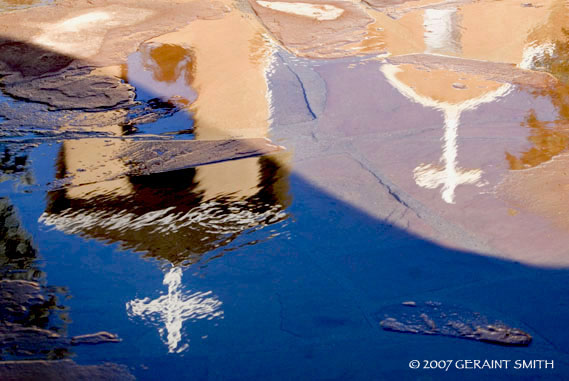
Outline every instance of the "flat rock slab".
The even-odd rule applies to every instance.
[[[12,322],[26,320],[32,307],[44,304],[46,301],[39,284],[35,282],[20,280],[0,280],[0,315],[2,320]]]
[[[385,308],[377,314],[380,320],[380,325],[384,330],[396,332],[429,335],[438,335],[480,341],[495,344],[511,346],[528,346],[532,340],[532,336],[522,330],[510,327],[499,321],[492,323],[486,316],[460,307],[452,306],[446,306],[436,302],[430,302],[419,303],[408,301],[400,305],[390,306]]]
[[[5,93],[19,99],[45,104],[60,110],[69,110],[80,109],[91,110],[102,109],[107,110],[132,105],[134,100],[134,88],[117,78],[90,74],[91,68],[79,68],[64,71],[50,76],[35,77],[30,79],[16,80],[10,81],[11,77],[3,81]]]
[[[135,380],[135,377],[131,374],[125,366],[112,363],[106,363],[99,365],[79,365],[70,360],[50,361],[35,360],[31,361],[10,361],[0,362],[0,379],[7,381],[50,380],[109,380],[124,381]]]
[[[387,58],[388,62],[395,65],[408,64],[420,66],[428,70],[447,70],[457,72],[481,75],[485,79],[499,82],[510,83],[517,85],[528,86],[535,88],[542,88],[555,85],[557,81],[554,77],[547,73],[521,69],[512,64],[473,60],[443,56],[424,54],[411,54]]]
[[[142,141],[129,143],[125,149],[118,157],[127,166],[127,175],[146,175],[179,170],[209,164],[263,155],[283,150],[284,147],[273,144],[268,139],[258,138],[256,139],[224,140],[214,141]]]
[[[307,2],[273,1],[261,1],[249,0],[250,4],[265,26],[284,46],[300,56],[319,58],[326,57],[340,57],[358,54],[356,50],[345,49],[349,44],[360,42],[366,34],[366,27],[374,21],[366,12],[355,4],[343,1],[325,1],[319,0]]]
[[[364,0],[364,2],[374,8],[378,9],[382,9],[396,6],[404,4],[413,1],[417,1],[415,0]]]

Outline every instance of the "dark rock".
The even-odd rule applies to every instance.
[[[36,256],[36,249],[32,242],[30,235],[21,227],[20,220],[8,198],[0,198],[0,274],[5,274],[12,270],[20,270],[30,268],[32,262]],[[4,289],[8,290],[12,285],[7,283],[0,284],[0,293],[4,293]],[[1,303],[6,301],[0,301]]]
[[[129,85],[114,77],[89,74],[93,68],[72,65],[63,71],[38,77],[21,77],[14,74],[7,77],[3,80],[4,87],[3,92],[19,99],[44,104],[60,110],[93,110],[102,109],[106,110],[124,107],[134,102],[134,89]]]
[[[124,149],[118,158],[125,163],[128,168],[127,175],[145,175],[179,170],[213,163],[259,156],[283,150],[283,147],[272,144],[268,139],[259,138],[255,139],[223,140],[215,141],[143,141],[133,142]]]
[[[448,307],[436,302],[416,303],[414,309],[404,308],[400,305],[390,306],[383,309],[378,315],[381,320],[380,325],[384,330],[397,332],[430,335],[439,335],[511,346],[528,346],[532,340],[532,336],[518,328],[512,328],[501,322],[490,323],[487,318],[478,313],[454,306]]]
[[[79,365],[69,359],[57,361],[44,361],[40,360],[26,361],[10,361],[0,362],[0,379],[7,381],[31,381],[40,380],[44,381],[87,380],[129,381],[136,379],[125,366],[112,363],[106,363],[99,365]]]
[[[72,58],[28,43],[16,41],[0,38],[0,76],[10,74],[17,73],[24,77],[34,77],[43,75],[47,73],[52,73],[57,72],[70,65],[73,60]]]
[[[46,301],[39,284],[35,282],[20,280],[0,280],[0,315],[4,321],[15,322],[25,321],[29,315],[32,307],[44,304]]]
[[[72,337],[70,341],[71,345],[90,344],[97,344],[113,342],[114,343],[120,342],[121,340],[117,335],[108,332],[102,331],[96,333],[77,336]]]

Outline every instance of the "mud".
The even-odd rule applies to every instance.
[[[376,315],[381,318],[380,325],[386,331],[427,335],[437,335],[485,342],[493,344],[516,346],[529,346],[532,340],[531,335],[519,329],[510,327],[498,321],[490,322],[489,318],[479,313],[453,306],[448,306],[435,302],[413,303],[406,302],[401,305],[384,308]]]

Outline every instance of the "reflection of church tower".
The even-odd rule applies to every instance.
[[[220,308],[222,304],[219,300],[211,295],[211,291],[205,292],[197,292],[190,294],[184,294],[182,284],[182,270],[173,266],[165,275],[163,284],[168,286],[167,294],[153,300],[149,298],[137,299],[126,303],[127,314],[132,317],[146,318],[150,321],[158,320],[164,322],[164,328],[159,329],[160,334],[167,345],[170,353],[177,353],[181,352],[188,347],[187,343],[180,345],[182,338],[182,323],[186,320],[198,320],[205,319],[210,320],[223,316],[223,312]]]
[[[57,178],[68,180],[67,187],[48,193],[48,206],[39,221],[61,231],[99,240],[106,243],[119,243],[122,247],[167,261],[171,267],[164,273],[164,284],[169,287],[167,293],[154,300],[147,298],[133,300],[126,305],[129,316],[140,317],[164,327],[159,330],[170,352],[178,352],[188,346],[181,341],[182,323],[186,320],[221,317],[221,302],[207,292],[182,292],[182,266],[208,259],[206,254],[222,255],[224,248],[240,236],[240,245],[253,244],[260,239],[274,237],[275,231],[247,239],[247,234],[288,218],[284,210],[288,205],[288,170],[279,163],[283,156],[267,155],[142,176],[124,176],[128,169],[119,154],[132,150],[137,134],[130,139],[89,139],[63,142],[57,164]],[[235,12],[222,19],[192,22],[191,27],[227,29],[226,38],[211,40],[206,32],[181,37],[195,49],[191,51],[182,46],[153,40],[130,57],[125,76],[147,100],[156,97],[176,105],[192,116],[194,122],[193,137],[199,141],[242,139],[242,150],[253,152],[255,147],[247,148],[247,138],[264,138],[268,135],[269,115],[269,98],[265,74],[269,57],[264,53],[257,59],[251,59],[251,47],[258,33]],[[152,125],[142,120],[137,126],[152,135]],[[223,59],[219,54],[229,47],[231,59]],[[105,129],[120,136],[122,132],[120,126]],[[226,39],[236,37],[235,45]],[[161,145],[166,146],[169,141],[162,140]],[[160,151],[157,155],[169,153]]]
[[[119,242],[125,247],[167,259],[174,264],[188,261],[192,264],[209,251],[230,242],[242,232],[281,220],[284,216],[282,211],[288,204],[286,170],[278,163],[276,155],[228,161],[182,170],[143,176],[123,177],[129,169],[119,154],[130,151],[135,144],[132,140],[110,139],[83,139],[63,142],[58,161],[58,178],[69,179],[70,187],[50,193],[50,200],[43,221],[61,230],[106,241]],[[181,104],[185,107],[197,99],[192,84],[207,68],[200,67],[200,57],[205,57],[207,63],[212,64],[211,50],[215,51],[215,46],[198,46],[195,53],[179,45],[150,42],[129,58],[128,67],[123,69],[123,74],[135,85],[141,99],[157,97],[162,101]],[[244,44],[240,52],[232,62],[214,62],[223,71],[234,71],[235,60],[243,59],[262,83],[259,87],[248,85],[256,91],[242,96],[269,110],[265,73],[266,59],[251,60],[249,46]],[[215,129],[215,115],[196,127],[196,139],[231,139],[238,131]],[[258,124],[252,136],[266,137],[269,120]],[[207,104],[215,102],[204,88],[205,95],[198,91],[197,100]],[[251,122],[246,115],[234,115],[242,123]],[[229,100],[218,98],[218,108],[223,109]],[[122,130],[117,126],[113,132],[119,136]],[[141,126],[148,133],[152,133],[151,129]],[[161,146],[168,147],[165,140]]]
[[[460,40],[461,36],[459,19],[459,15],[456,8],[445,8],[441,9],[426,9],[423,16],[424,40],[426,47],[426,53],[439,54],[451,54],[458,55],[461,51],[461,44]]]
[[[476,109],[479,105],[493,101],[509,92],[511,85],[485,80],[482,76],[469,73],[454,72],[449,70],[426,70],[419,64],[406,64],[397,66],[386,64],[381,69],[390,83],[405,97],[424,106],[442,111],[444,116],[444,128],[442,154],[440,160],[440,165],[422,164],[415,168],[414,177],[417,185],[430,189],[441,187],[441,194],[444,201],[451,204],[455,202],[455,191],[458,186],[464,184],[475,184],[480,181],[482,172],[479,168],[468,170],[458,167],[458,129],[462,112]],[[448,9],[426,9],[424,13],[424,40],[427,53],[458,55],[462,51],[459,17],[456,7]]]
[[[462,112],[475,109],[482,104],[492,102],[508,93],[511,89],[511,85],[484,80],[478,76],[466,73],[455,73],[442,70],[434,70],[427,72],[419,69],[414,65],[383,65],[382,70],[389,82],[403,95],[411,100],[424,106],[442,111],[444,116],[444,130],[442,152],[440,160],[440,165],[422,164],[415,168],[414,177],[417,185],[430,189],[441,187],[442,198],[446,203],[455,203],[455,191],[458,186],[464,184],[477,184],[481,178],[482,171],[478,169],[465,170],[458,166],[458,129]]]

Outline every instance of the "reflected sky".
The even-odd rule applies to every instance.
[[[454,299],[472,310],[495,310],[527,327],[541,327],[535,341],[557,357],[557,349],[546,340],[562,341],[564,329],[545,330],[559,320],[532,281],[558,295],[563,286],[549,284],[549,272],[511,262],[554,267],[567,266],[567,234],[548,223],[555,204],[523,203],[543,195],[537,185],[523,179],[524,170],[543,171],[544,164],[559,163],[567,146],[567,87],[546,85],[543,70],[564,79],[567,69],[557,64],[565,48],[557,30],[544,26],[559,16],[559,1],[546,1],[542,7],[523,7],[509,0],[494,5],[510,17],[504,21],[485,11],[488,1],[441,6],[410,2],[387,12],[349,5],[307,6],[290,11],[288,3],[256,2],[275,19],[234,8],[223,18],[197,20],[178,30],[146,41],[120,65],[98,69],[98,73],[123,78],[136,88],[139,106],[166,110],[151,121],[146,115],[98,126],[109,138],[72,139],[31,149],[37,185],[11,191],[45,250],[46,264],[54,279],[75,289],[76,328],[105,323],[118,330],[125,341],[117,352],[83,349],[91,358],[124,358],[143,375],[143,364],[173,375],[185,367],[206,367],[214,377],[253,363],[263,369],[257,376],[275,375],[272,365],[286,358],[288,369],[321,356],[314,364],[336,363],[321,355],[337,345],[343,352],[332,360],[378,364],[375,353],[400,355],[409,348],[427,348],[414,338],[392,339],[380,332],[374,315],[384,303],[399,303],[397,298]],[[146,175],[127,174],[129,165],[119,158],[136,139],[182,139],[188,142],[269,137],[289,151]],[[297,57],[294,52],[309,52],[314,41],[294,33],[302,29],[292,16],[313,21],[314,33],[340,43],[319,51],[321,61]],[[329,25],[363,13],[371,19],[341,35],[321,33]],[[410,53],[435,54],[438,64],[418,56],[415,61],[397,62],[396,58]],[[532,302],[548,311],[550,322],[534,315]],[[472,354],[487,355],[486,347],[459,347]],[[289,29],[286,38],[276,33],[278,24]],[[498,187],[512,175],[520,175],[507,187]],[[552,168],[546,178],[554,182],[558,167]],[[510,355],[506,348],[497,348],[493,355]],[[519,304],[519,294],[531,297],[531,302]],[[528,194],[515,198],[524,182]],[[564,281],[567,275],[551,272]],[[440,347],[455,350],[454,343]],[[505,32],[513,27],[515,38]]]

